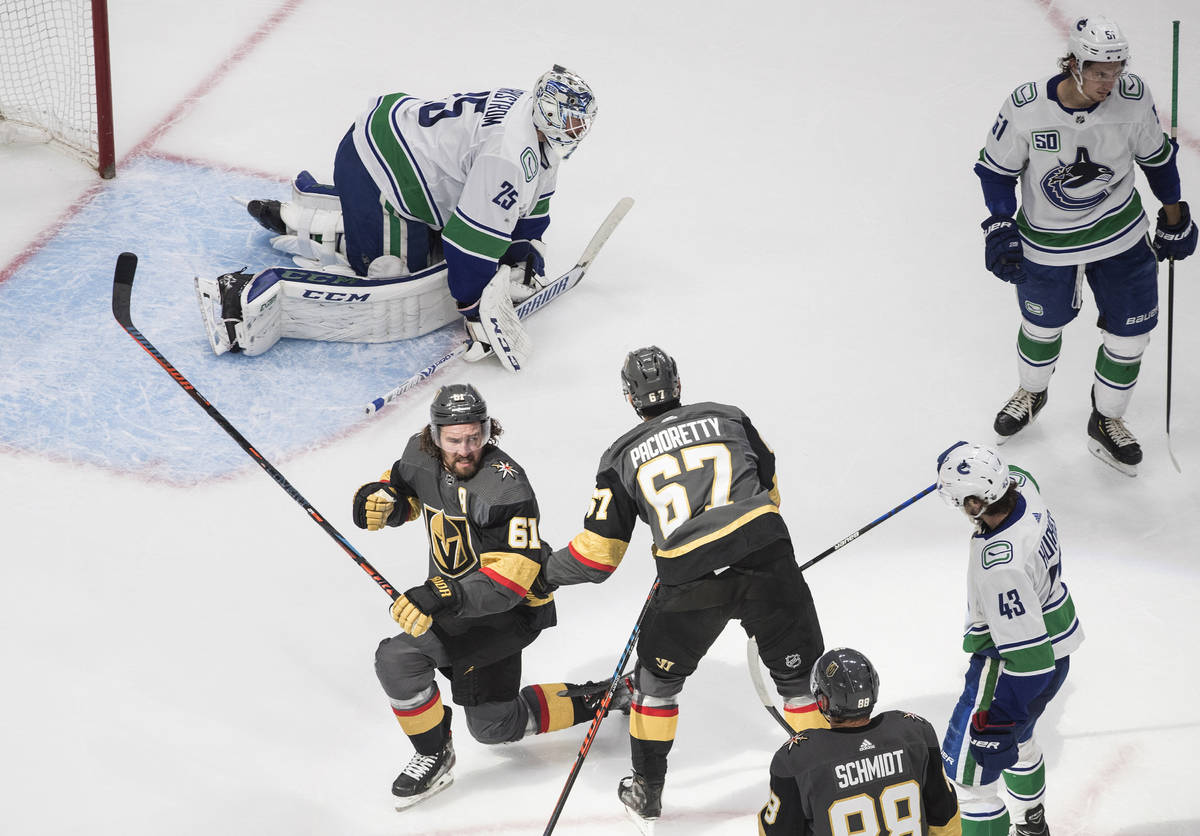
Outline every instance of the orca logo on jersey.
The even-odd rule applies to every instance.
[[[1091,190],[1096,183],[1105,184],[1111,180],[1115,173],[1111,167],[1092,161],[1086,147],[1081,146],[1077,149],[1075,161],[1066,164],[1059,159],[1059,166],[1051,170],[1042,178],[1041,185],[1043,193],[1054,206],[1067,211],[1085,211],[1102,203],[1109,195],[1108,189],[1103,187],[1084,196],[1077,196],[1080,190]]]

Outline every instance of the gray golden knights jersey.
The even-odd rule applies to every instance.
[[[798,734],[775,754],[770,767],[771,796],[758,815],[759,833],[768,836],[835,836],[852,833],[959,834],[957,799],[942,770],[939,741],[930,723],[917,715],[890,710],[875,716],[865,727],[807,730]]]
[[[461,94],[438,100],[424,100],[400,92],[379,97],[357,120],[353,130],[356,151],[381,192],[385,210],[443,230],[443,239],[469,254],[494,261],[505,253],[518,220],[548,220],[550,198],[555,188],[559,159],[542,151],[532,119],[532,94],[518,90],[504,88],[492,91]]]
[[[600,581],[620,564],[639,518],[651,527],[659,578],[666,584],[680,584],[736,562],[765,546],[789,535],[780,515],[774,456],[746,415],[736,407],[711,402],[682,406],[639,425],[614,442],[601,458],[591,504],[584,521],[584,530],[572,540],[567,550],[554,554],[555,567],[568,563],[567,573],[585,575],[587,580]]]
[[[535,592],[543,562],[551,549],[540,540],[538,504],[523,468],[496,445],[486,445],[479,470],[470,479],[460,479],[443,468],[439,460],[420,449],[420,434],[411,437],[401,458],[394,463],[387,480],[401,495],[408,495],[407,520],[423,519],[429,542],[429,576],[442,575],[460,581],[464,604],[460,617],[438,616],[437,625],[451,633],[470,627],[469,620],[521,607],[538,608],[537,626],[550,626],[555,622],[552,595]]]
[[[997,174],[1020,178],[1021,189],[1020,208],[1016,220],[1024,241],[1024,256],[1032,262],[1048,265],[1075,265],[1097,261],[1127,250],[1146,234],[1149,225],[1135,185],[1136,165],[1160,167],[1171,159],[1173,150],[1160,125],[1151,94],[1141,77],[1126,73],[1105,101],[1087,110],[1067,110],[1058,102],[1055,88],[1062,75],[1019,86],[1004,103],[979,158],[979,165]]]

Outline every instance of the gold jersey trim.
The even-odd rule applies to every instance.
[[[779,514],[779,508],[772,504],[760,507],[741,516],[721,528],[674,548],[665,550],[654,549],[655,556],[661,558],[675,558],[686,554],[700,547],[720,539],[761,516],[770,513]]]
[[[615,569],[621,562],[629,544],[623,540],[605,537],[585,529],[578,534],[571,542],[572,549],[580,556],[591,562],[611,567]]]

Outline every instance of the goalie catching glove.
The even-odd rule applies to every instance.
[[[446,611],[454,615],[461,606],[461,590],[457,581],[439,576],[432,576],[424,584],[412,588],[394,600],[391,609],[392,618],[399,623],[404,632],[414,637],[419,637],[428,631],[433,621],[433,616]]]

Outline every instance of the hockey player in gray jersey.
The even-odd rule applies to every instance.
[[[711,402],[682,405],[680,379],[675,361],[657,346],[630,351],[621,370],[624,393],[642,422],[615,441],[601,458],[583,532],[548,558],[544,573],[551,586],[605,581],[621,562],[639,518],[651,527],[653,552],[661,585],[641,625],[630,728],[633,773],[621,781],[617,793],[631,815],[644,822],[656,820],[678,718],[678,698],[687,680],[730,619],[740,619],[747,633],[756,637],[761,657],[785,702],[785,716],[795,730],[826,725],[809,691],[808,673],[824,646],[811,593],[796,563],[788,530],[780,513],[774,456],[747,415],[736,407]]]
[[[522,650],[556,622],[554,599],[542,578],[542,565],[551,548],[540,539],[538,504],[523,468],[495,444],[502,430],[473,385],[457,384],[441,387],[431,404],[429,425],[410,439],[402,455],[379,481],[365,484],[354,495],[353,516],[356,526],[372,531],[422,519],[429,541],[429,578],[396,598],[390,611],[404,632],[379,643],[375,669],[396,717],[417,752],[392,785],[397,809],[404,809],[449,785],[455,760],[451,731],[451,709],[444,705],[434,672],[439,670],[450,679],[453,702],[463,707],[471,736],[485,744],[509,742],[591,720],[608,685],[555,683],[520,687]],[[628,709],[628,690],[622,690],[609,709]]]
[[[395,299],[386,324],[392,339],[412,337],[446,324],[457,312],[464,317],[471,342],[465,359],[478,360],[496,353],[504,367],[515,372],[529,352],[530,342],[512,308],[512,298],[522,301],[542,286],[544,275],[544,234],[550,222],[549,208],[561,161],[570,156],[591,128],[599,110],[591,87],[575,73],[557,65],[540,77],[531,92],[506,87],[427,100],[404,92],[379,96],[346,133],[335,154],[332,185],[319,184],[305,171],[295,178],[292,201],[252,200],[246,205],[251,215],[276,235],[271,243],[307,268],[361,277],[359,292],[370,286],[364,280],[413,276],[412,302],[401,311]],[[238,285],[224,318],[237,315],[233,302],[250,287],[251,276],[234,273],[224,281]],[[381,326],[374,322],[370,340],[379,342]],[[354,334],[343,331],[335,339],[354,341]]]
[[[1115,22],[1095,16],[1074,22],[1058,75],[1019,86],[1005,101],[975,167],[990,216],[984,222],[986,267],[1001,279],[1014,283],[1022,318],[1017,343],[1019,388],[996,416],[994,427],[1000,444],[1029,424],[1046,404],[1049,382],[1060,352],[1063,330],[1080,309],[1085,278],[1098,308],[1102,343],[1097,354],[1088,431],[1090,451],[1125,474],[1134,476],[1143,451],[1124,420],[1150,334],[1158,321],[1157,260],[1186,258],[1195,251],[1198,233],[1181,193],[1176,144],[1163,133],[1151,94],[1144,80],[1126,70],[1131,54],[1128,42]],[[1152,241],[1147,235],[1149,224],[1134,182],[1138,167],[1161,204]],[[1021,192],[1019,212],[1015,191],[1019,181]]]
[[[914,836],[960,836],[960,819],[955,793],[943,772],[938,741],[932,725],[915,714],[892,710],[872,716],[878,702],[879,678],[872,663],[859,651],[840,647],[826,652],[812,668],[810,689],[830,727],[798,733],[774,755],[770,769],[770,798],[758,815],[760,836],[844,836],[848,834],[910,834]]]
[[[1058,529],[1031,475],[1018,468],[1007,466],[993,449],[960,441],[938,457],[938,492],[948,504],[962,509],[974,524],[967,575],[967,617],[962,649],[971,654],[964,689],[953,712],[942,746],[947,775],[957,784],[964,836],[1010,836],[1010,812],[1015,836],[1049,836],[1044,810],[1045,763],[1034,733],[1035,725],[1067,677],[1071,655],[1084,640],[1071,595],[1064,581]],[[1001,776],[1008,796],[1007,807],[998,790]]]

